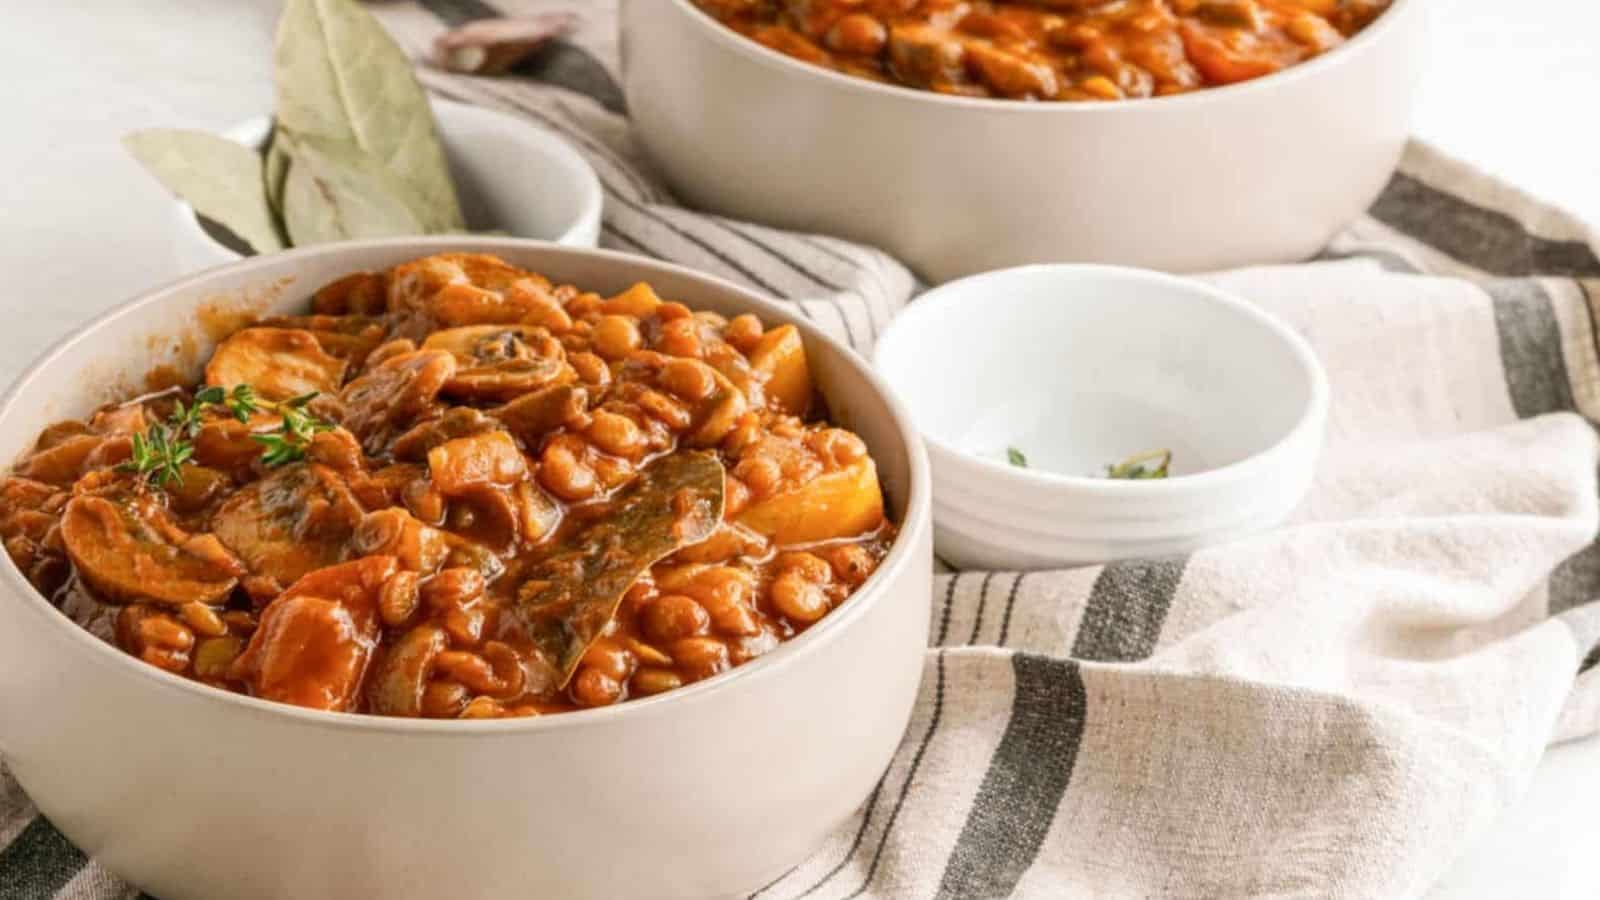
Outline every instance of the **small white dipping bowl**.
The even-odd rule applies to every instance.
[[[1003,270],[952,282],[921,297],[902,313],[877,342],[875,365],[908,407],[926,442],[932,464],[936,547],[944,558],[960,568],[1037,569],[1183,552],[1280,523],[1309,488],[1329,407],[1326,375],[1303,338],[1254,306],[1200,282],[1142,270],[1089,265],[1050,265]],[[1105,479],[1107,465],[1158,448],[1172,451],[1171,476],[1157,481]],[[1008,463],[1008,447],[1022,451],[1027,468]]]
[[[596,247],[601,227],[603,196],[598,177],[586,160],[558,135],[518,118],[479,107],[433,99],[432,106],[469,231],[503,231],[509,236],[544,240],[567,246]],[[202,223],[189,204],[175,200],[174,252],[183,273],[238,260],[244,255]],[[268,139],[272,119],[259,115],[224,132],[224,137],[257,149]]]

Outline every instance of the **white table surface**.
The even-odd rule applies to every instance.
[[[0,297],[5,333],[0,340],[0,383],[7,382],[48,343],[111,304],[179,274],[168,245],[164,194],[119,150],[118,136],[135,127],[157,125],[221,128],[269,106],[268,46],[277,3],[260,0],[69,0],[24,4],[0,3],[0,208],[0,269],[8,277]],[[1434,0],[1434,40],[1415,132],[1449,151],[1600,224],[1600,5],[1586,0]],[[1433,895],[1439,898],[1584,897],[1600,896],[1600,815],[1600,740],[1552,748],[1523,800],[1457,864]]]

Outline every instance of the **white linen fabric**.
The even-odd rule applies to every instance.
[[[902,746],[869,799],[816,853],[753,898],[1419,896],[1525,787],[1546,745],[1600,731],[1600,675],[1591,669],[1600,632],[1596,438],[1588,422],[1600,415],[1600,240],[1584,224],[1419,145],[1413,144],[1384,195],[1314,261],[1218,273],[1210,279],[1281,317],[1307,337],[1327,367],[1333,388],[1328,444],[1313,491],[1290,523],[1270,533],[1182,556],[1052,572],[945,572],[936,581],[923,689]],[[873,248],[704,215],[678,206],[633,142],[616,78],[613,2],[426,0],[372,6],[399,39],[420,56],[440,29],[475,17],[577,8],[586,25],[507,77],[486,80],[419,68],[424,85],[439,95],[524,116],[566,137],[597,169],[606,187],[605,246],[688,264],[792,302],[802,315],[863,352],[921,285],[901,264]],[[0,775],[0,897],[86,900],[138,894],[76,850]]]

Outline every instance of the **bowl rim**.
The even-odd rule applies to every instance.
[[[91,318],[41,352],[0,395],[0,421],[31,382],[70,349],[174,293],[198,288],[217,278],[295,260],[337,256],[360,251],[409,247],[419,256],[442,252],[495,252],[534,249],[631,265],[700,282],[736,296],[767,320],[797,325],[807,341],[822,340],[883,399],[906,453],[909,470],[905,513],[897,538],[877,570],[838,607],[806,631],[757,658],[712,677],[664,693],[597,708],[520,718],[479,720],[431,720],[315,710],[227,691],[162,670],[131,656],[72,621],[26,579],[7,553],[0,553],[0,588],[18,597],[21,606],[48,619],[49,627],[69,644],[84,648],[85,658],[151,681],[158,690],[175,691],[201,704],[218,704],[242,713],[282,717],[305,725],[361,732],[440,736],[453,734],[503,736],[604,725],[623,718],[670,714],[673,706],[734,689],[751,678],[769,676],[837,636],[889,592],[891,583],[917,562],[915,549],[932,535],[930,464],[907,408],[867,360],[792,312],[789,306],[725,279],[670,262],[601,248],[577,247],[526,238],[441,235],[332,243],[245,258],[188,275],[143,292]]]
[[[1295,422],[1274,441],[1241,459],[1219,467],[1163,479],[1129,480],[1074,475],[1014,466],[967,452],[925,431],[919,431],[932,453],[967,468],[969,475],[1008,482],[1011,489],[1052,492],[1060,495],[1085,494],[1100,498],[1153,498],[1162,494],[1181,495],[1224,489],[1248,479],[1272,458],[1290,451],[1296,444],[1323,428],[1330,402],[1330,389],[1325,369],[1305,338],[1280,319],[1223,289],[1197,279],[1136,267],[1082,263],[1042,263],[988,271],[942,284],[927,291],[892,320],[874,345],[873,366],[893,390],[895,383],[884,367],[885,348],[909,339],[906,335],[919,319],[931,317],[941,308],[982,299],[980,282],[1007,277],[1043,277],[1071,286],[1084,276],[1110,276],[1132,282],[1144,282],[1182,290],[1262,326],[1288,348],[1306,380],[1310,395]]]
[[[1174,95],[1092,102],[1031,102],[1002,98],[950,95],[857,77],[793,58],[759,43],[722,24],[690,0],[666,0],[713,34],[714,39],[753,61],[857,93],[953,107],[1022,114],[1065,114],[1114,115],[1127,109],[1170,108],[1214,102],[1270,90],[1275,86],[1310,76],[1337,65],[1377,41],[1392,28],[1400,13],[1424,0],[1396,0],[1363,30],[1330,50],[1302,62],[1270,74],[1232,84],[1212,86]]]
[[[430,95],[429,99],[441,137],[446,129],[440,119],[439,110],[449,110],[448,115],[479,116],[487,120],[498,120],[499,126],[531,132],[538,141],[564,160],[580,194],[579,211],[558,235],[547,238],[516,237],[521,240],[532,240],[563,244],[593,228],[598,229],[603,216],[604,192],[598,174],[587,159],[558,134],[538,124],[491,108]],[[178,211],[178,227],[190,243],[203,242],[219,254],[226,254],[229,260],[250,259],[264,254],[245,255],[219,241],[201,224],[199,215],[191,204],[172,194],[172,200]],[[275,116],[271,113],[261,113],[237,122],[217,132],[220,137],[252,147],[265,139]],[[429,237],[433,235],[416,235],[397,238],[406,239]]]

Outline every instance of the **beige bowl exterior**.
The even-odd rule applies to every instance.
[[[951,97],[882,85],[792,60],[722,27],[685,0],[623,0],[622,19],[624,85],[637,134],[674,189],[691,204],[735,217],[860,240],[889,250],[931,282],[1033,262],[1098,262],[1185,272],[1306,258],[1369,206],[1391,174],[1405,143],[1424,42],[1424,1],[1403,0],[1350,43],[1308,63],[1257,81],[1168,98],[1110,103],[1032,103]]]
[[[0,753],[38,806],[67,836],[113,871],[164,900],[195,898],[700,898],[745,894],[802,859],[866,797],[899,743],[916,694],[927,633],[931,556],[928,465],[906,415],[862,361],[777,305],[724,282],[636,257],[508,239],[437,238],[325,246],[243,261],[152,291],[54,347],[0,402],[0,459],[15,459],[49,421],[84,414],[110,394],[125,393],[156,362],[193,367],[211,344],[194,326],[198,309],[282,311],[299,306],[311,290],[340,275],[446,250],[488,251],[561,280],[611,292],[648,279],[667,296],[728,314],[751,310],[770,322],[791,321],[804,332],[814,373],[835,414],[863,435],[879,464],[892,511],[904,525],[899,541],[869,584],[811,631],[745,667],[667,695],[600,710],[510,722],[426,722],[318,713],[221,692],[148,667],[80,630],[31,589],[7,558],[0,566]]]

